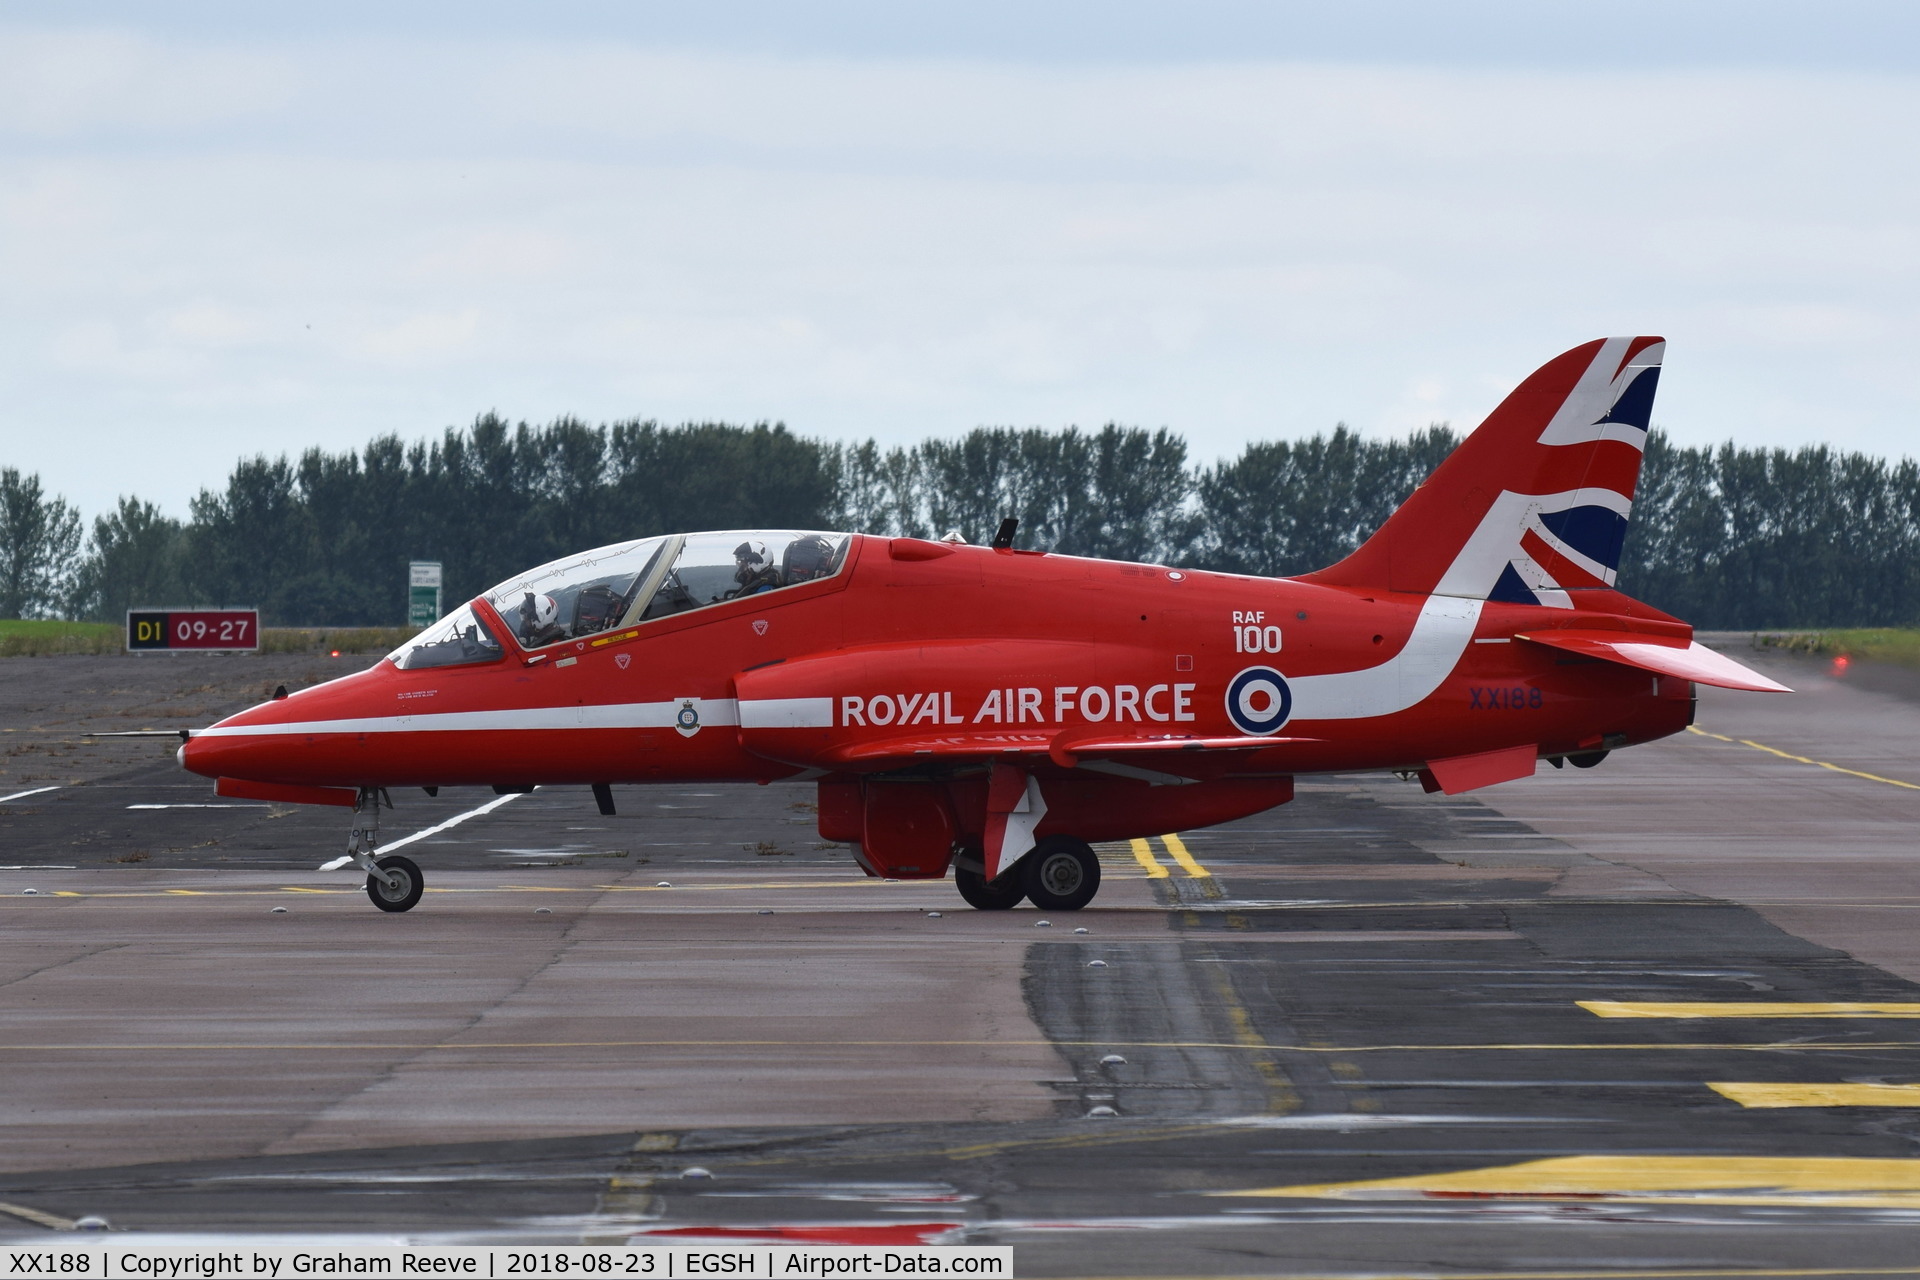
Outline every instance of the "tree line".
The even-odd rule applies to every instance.
[[[1333,563],[1367,537],[1459,441],[1443,423],[1400,439],[1368,440],[1342,425],[1303,440],[1258,442],[1218,465],[1193,465],[1178,434],[1109,425],[1098,430],[985,428],[908,447],[828,443],[770,425],[554,422],[540,427],[487,415],[427,442],[380,437],[360,451],[242,459],[220,488],[200,491],[183,521],[132,495],[85,527],[78,511],[14,469],[0,470],[0,616],[119,619],[128,607],[165,604],[258,605],[268,625],[393,625],[404,620],[407,561],[441,560],[450,605],[527,567],[580,549],[657,533],[724,528],[820,528],[986,542],[1005,514],[1020,517],[1020,546],[1262,575],[1293,575]],[[1678,448],[1656,430],[1650,440],[1619,581],[1621,589],[1705,628],[1878,626],[1920,623],[1920,466],[1827,449]]]

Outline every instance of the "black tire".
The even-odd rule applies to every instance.
[[[1591,769],[1597,766],[1609,756],[1609,751],[1602,750],[1597,752],[1579,755],[1571,755],[1567,757],[1569,763],[1577,768],[1586,769]]]
[[[1101,871],[1097,856],[1088,843],[1066,836],[1054,836],[1044,840],[1022,860],[1021,869],[1026,896],[1035,906],[1047,911],[1072,911],[1087,906],[1099,889]]]
[[[393,889],[370,874],[366,880],[366,891],[374,905],[385,912],[396,913],[408,911],[418,903],[423,893],[424,883],[422,875],[416,864],[404,856],[394,855],[377,859],[376,865],[391,876],[397,876],[401,883]]]
[[[959,867],[954,868],[955,885],[964,900],[975,909],[992,911],[1013,909],[1026,897],[1026,890],[1020,874],[1005,874],[990,883],[982,874]]]

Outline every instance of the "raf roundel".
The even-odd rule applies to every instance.
[[[1263,736],[1277,732],[1291,716],[1293,698],[1285,677],[1268,666],[1248,667],[1236,675],[1228,685],[1225,702],[1228,715],[1235,726],[1248,735]]]

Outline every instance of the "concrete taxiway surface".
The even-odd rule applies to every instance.
[[[1698,732],[1467,797],[1432,796],[1390,777],[1305,779],[1295,804],[1235,825],[1102,849],[1108,879],[1096,906],[1075,915],[970,912],[948,885],[872,882],[815,835],[807,788],[619,789],[620,815],[601,817],[584,791],[541,790],[478,814],[487,792],[399,795],[386,832],[427,869],[429,896],[402,917],[375,912],[351,873],[315,870],[345,839],[342,813],[219,801],[151,739],[82,746],[76,733],[105,724],[103,688],[148,699],[136,728],[251,700],[294,659],[13,660],[1,668],[0,877],[0,1235],[25,1241],[87,1213],[134,1231],[315,1231],[444,1240],[612,1241],[646,1237],[925,1239],[1014,1244],[1021,1274],[1849,1274],[1920,1274],[1920,884],[1912,838],[1920,808],[1920,706],[1898,672],[1838,678],[1814,661],[1754,659],[1804,692],[1787,698],[1703,691]]]

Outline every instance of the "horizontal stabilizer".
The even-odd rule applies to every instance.
[[[1620,632],[1567,630],[1547,630],[1520,635],[1516,638],[1561,650],[1714,686],[1747,691],[1793,692],[1788,688],[1695,641],[1681,642]]]
[[[1440,791],[1452,795],[1531,776],[1537,765],[1537,746],[1529,744],[1520,746],[1430,761],[1420,775],[1423,787],[1427,792]]]

